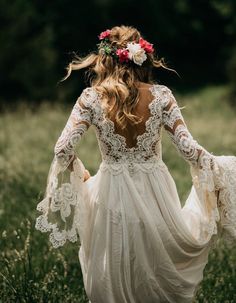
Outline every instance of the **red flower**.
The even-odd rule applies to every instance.
[[[140,38],[139,41],[140,46],[148,53],[153,53],[154,51],[153,44],[150,43],[142,38]]]
[[[110,30],[109,29],[100,33],[99,38],[101,40],[106,38],[110,36]]]
[[[119,59],[119,60],[121,63],[126,62],[130,61],[129,60],[129,53],[127,49],[117,49],[116,54],[118,55]]]

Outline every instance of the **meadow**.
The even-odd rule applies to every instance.
[[[34,228],[36,218],[39,214],[35,207],[42,198],[44,193],[49,166],[53,157],[53,147],[70,113],[71,107],[67,106],[51,105],[47,102],[43,102],[39,107],[32,110],[26,104],[22,103],[13,111],[6,111],[0,115],[0,303],[16,302],[25,303],[43,302],[58,303],[62,302],[81,303],[88,302],[83,286],[83,281],[78,256],[78,244],[68,244],[64,247],[57,249],[53,249],[48,240],[48,234],[43,234]],[[206,149],[216,155],[236,155],[236,109],[232,109],[227,102],[228,85],[222,86],[213,86],[183,95],[176,94],[176,98],[180,106],[185,106],[182,112],[189,129],[195,139]],[[236,248],[230,248],[220,239],[217,247],[212,250],[209,256],[209,261],[204,270],[204,278],[199,289],[194,303],[231,303],[236,302]],[[179,155],[165,132],[163,138],[163,158],[174,178],[183,205],[192,184],[189,170],[189,166]],[[93,127],[91,127],[83,137],[78,145],[77,153],[92,176],[96,173],[101,159]]]

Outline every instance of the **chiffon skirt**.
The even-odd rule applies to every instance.
[[[80,214],[80,240],[79,259],[81,266],[86,293],[91,303],[156,303],[160,302],[183,303],[191,303],[203,277],[203,270],[208,261],[209,250],[215,245],[217,237],[217,223],[220,219],[220,211],[215,192],[204,191],[197,183],[193,184],[188,197],[182,208],[175,183],[166,165],[161,160],[154,168],[150,169],[143,164],[131,174],[127,166],[122,164],[112,165],[102,162],[97,173],[84,183],[87,189],[86,198],[81,205]],[[191,171],[194,183],[198,172]]]

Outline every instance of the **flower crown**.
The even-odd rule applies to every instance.
[[[125,48],[119,48],[112,46],[111,47],[110,41],[109,39],[111,30],[107,29],[106,31],[101,32],[99,36],[97,37],[102,41],[98,44],[98,48],[102,50],[104,54],[110,55],[118,59],[120,63],[127,63],[131,61],[140,66],[142,65],[145,60],[146,62],[147,56],[147,54],[155,52],[154,51],[153,44],[152,44],[145,40],[141,37],[140,38],[138,43],[134,42],[127,43],[127,47]]]

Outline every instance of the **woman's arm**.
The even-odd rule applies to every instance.
[[[190,170],[194,189],[197,195],[198,199],[192,200],[188,200],[183,206],[187,208],[189,202],[191,209],[195,208],[198,212],[199,209],[202,215],[198,218],[202,221],[201,226],[202,233],[199,239],[203,243],[207,243],[213,234],[217,233],[217,226],[216,222],[220,220],[217,202],[219,199],[219,188],[217,180],[218,175],[217,172],[218,167],[215,156],[202,147],[192,136],[188,129],[176,100],[169,88],[164,89],[162,113],[162,122],[164,127],[181,156],[190,164]]]
[[[91,126],[92,120],[92,116],[91,109],[86,98],[87,94],[86,88],[81,95],[77,100],[73,108],[65,126],[60,136],[55,145],[54,150],[55,156],[58,162],[64,169],[68,168],[73,171],[73,164],[72,166],[73,161],[76,157],[74,149],[84,133]]]
[[[49,238],[52,245],[56,248],[64,245],[67,241],[76,242],[78,239],[78,232],[81,223],[78,219],[78,213],[83,205],[90,205],[87,202],[88,197],[87,193],[87,188],[83,181],[87,180],[90,174],[86,170],[82,162],[76,155],[75,148],[82,136],[92,123],[92,105],[93,97],[91,88],[85,89],[77,100],[73,108],[65,126],[60,136],[55,145],[54,150],[55,154],[49,170],[46,189],[43,200],[37,204],[37,208],[42,214],[36,218],[35,228],[43,232],[50,232]]]
[[[191,164],[190,169],[194,188],[197,194],[198,201],[189,201],[191,210],[194,203],[197,210],[200,207],[205,223],[202,224],[205,230],[200,240],[206,243],[210,239],[212,235],[220,231],[221,234],[228,244],[235,245],[236,235],[236,156],[216,156],[210,153],[194,140],[189,131],[185,123],[179,107],[171,91],[165,86],[163,97],[162,116],[162,120],[164,127],[171,138],[175,146],[186,161]],[[217,226],[216,222],[220,223]]]
[[[162,114],[162,123],[164,127],[171,139],[176,148],[183,158],[190,163],[194,167],[202,168],[205,162],[203,162],[206,158],[209,159],[211,167],[213,164],[213,155],[206,150],[195,140],[193,138],[187,127],[183,117],[180,109],[175,98],[170,89],[166,88],[163,94],[165,94],[164,98]]]

